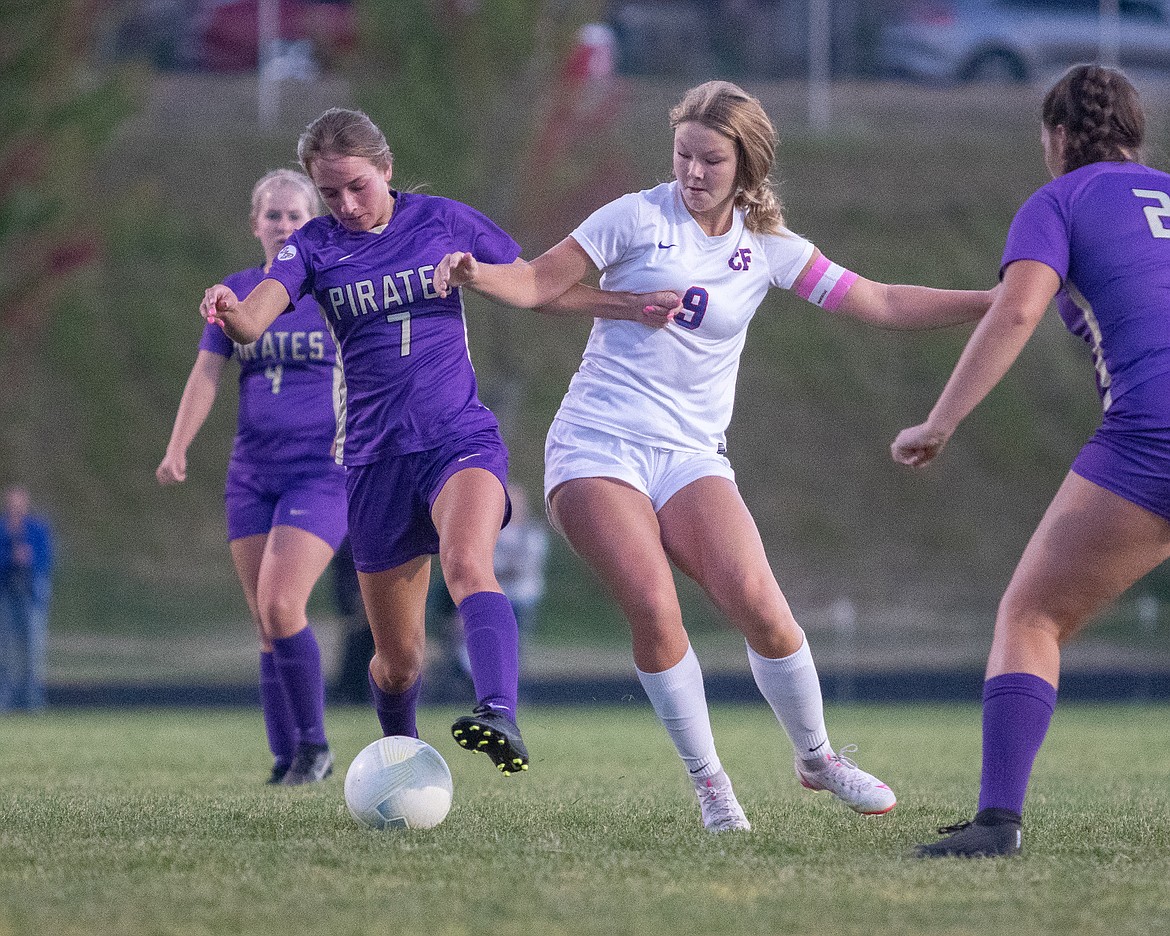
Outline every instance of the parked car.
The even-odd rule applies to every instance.
[[[990,81],[1027,82],[1079,62],[1100,60],[1102,23],[1099,0],[920,0],[891,15],[879,34],[877,56],[881,74],[934,82]],[[1170,0],[1120,0],[1117,37],[1120,66],[1129,69],[1170,73]]]
[[[203,0],[194,22],[194,57],[196,67],[206,71],[229,72],[254,71],[258,66],[258,0]],[[347,0],[279,0],[279,41],[286,50],[298,51],[315,61],[325,63],[353,46],[356,38],[356,17],[353,4]]]
[[[258,0],[136,0],[106,11],[99,33],[99,53],[109,61],[144,59],[163,71],[249,72],[258,69]],[[356,15],[353,0],[278,0],[279,29],[275,52],[285,69],[298,64],[304,78],[350,49],[356,41]]]

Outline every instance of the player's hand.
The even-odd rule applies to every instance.
[[[441,298],[446,298],[453,289],[472,283],[478,273],[478,263],[472,254],[465,252],[453,252],[445,256],[436,267],[431,284]]]
[[[156,479],[160,485],[169,485],[184,482],[187,476],[185,454],[181,453],[172,454],[168,452],[155,471]]]
[[[682,300],[675,292],[667,290],[643,294],[636,297],[641,307],[641,321],[650,327],[659,328],[663,327],[671,322],[682,307]]]
[[[234,292],[223,284],[218,284],[206,290],[200,305],[200,314],[207,322],[218,324],[222,327],[225,321],[224,314],[231,311],[238,306],[239,300]]]
[[[940,455],[952,433],[932,426],[929,422],[905,429],[900,432],[891,446],[891,455],[896,462],[912,467],[923,467]]]

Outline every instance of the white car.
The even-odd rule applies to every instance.
[[[1103,47],[1100,0],[923,0],[906,4],[902,10],[892,14],[880,34],[876,57],[881,74],[944,83],[971,81],[1025,82],[1048,76],[1078,62],[1099,61]],[[1117,64],[1130,71],[1170,73],[1170,0],[1119,0],[1116,38]]]

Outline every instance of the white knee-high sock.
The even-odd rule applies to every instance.
[[[690,646],[679,664],[659,673],[647,673],[637,669],[638,677],[655,711],[668,733],[693,780],[705,779],[718,773],[722,768],[716,752],[700,665]]]
[[[802,761],[821,762],[833,754],[824,720],[822,695],[816,668],[806,638],[798,651],[788,656],[777,659],[763,657],[747,645],[748,659],[756,684],[788,735],[798,756]]]

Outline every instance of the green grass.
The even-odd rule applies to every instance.
[[[318,788],[270,789],[258,783],[267,771],[259,714],[248,710],[78,711],[5,721],[5,765],[0,775],[0,935],[28,934],[429,934],[874,934],[1116,934],[1165,932],[1170,920],[1170,753],[1148,742],[1165,729],[1167,708],[1065,706],[1058,712],[1030,792],[1024,857],[1007,861],[922,863],[905,857],[908,845],[932,836],[934,825],[970,814],[978,772],[977,707],[831,707],[828,720],[837,744],[860,742],[862,762],[897,789],[901,804],[886,818],[860,818],[793,780],[786,743],[765,707],[715,707],[713,717],[722,755],[755,828],[751,834],[713,837],[699,829],[697,806],[666,737],[641,699],[621,708],[528,710],[524,723],[534,762],[530,774],[505,780],[484,759],[461,752],[445,733],[452,711],[425,710],[421,728],[452,766],[456,796],[449,818],[433,832],[373,833],[360,829],[344,810],[340,776],[355,753],[376,735],[374,715],[364,708],[330,710],[329,726],[340,774]]]

